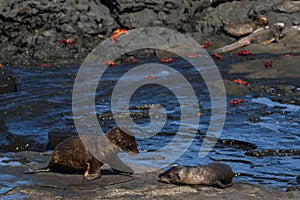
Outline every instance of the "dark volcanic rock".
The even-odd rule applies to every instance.
[[[122,26],[132,28],[142,27],[147,26],[162,26],[178,30],[185,32],[189,31],[193,31],[193,17],[195,13],[204,10],[210,6],[211,6],[212,2],[208,0],[193,1],[171,0],[162,1],[158,0],[119,0],[115,0],[110,4],[112,8],[114,4],[116,9],[113,9],[113,13],[118,16],[119,22]]]
[[[72,58],[80,56],[85,56],[88,51],[95,47],[100,40],[96,35],[106,35],[110,34],[111,30],[117,27],[115,20],[110,15],[110,10],[98,1],[92,1],[84,0],[79,3],[71,0],[61,1],[52,0],[32,1],[14,0],[16,1],[0,1],[0,45],[1,53],[0,60],[8,60],[12,63],[19,64],[17,63],[27,64],[32,63],[34,58],[40,62],[50,61],[59,58]],[[75,46],[61,44],[59,41],[68,38],[75,40]]]
[[[254,93],[255,89],[253,89],[251,85],[246,85],[234,83],[233,82],[228,80],[224,80],[224,85],[226,90],[226,94],[229,95],[242,96],[246,94],[250,94]]]
[[[239,23],[249,21],[255,14],[259,13],[263,14],[270,20],[271,24],[279,22],[283,23],[287,26],[295,25],[299,25],[300,14],[299,9],[299,2],[291,1],[274,0],[270,1],[260,0],[253,1],[249,0],[243,0],[241,1],[225,1],[215,2],[216,7],[211,7],[207,9],[202,12],[197,12],[194,17],[196,30],[205,34],[209,34],[218,30],[220,26],[224,24],[231,23]]]
[[[247,151],[245,154],[249,156],[255,157],[272,156],[296,156],[300,155],[300,150],[288,149],[265,149],[267,150],[251,151]]]
[[[79,1],[67,0],[42,0],[38,1],[24,0],[16,0],[10,1],[0,0],[0,62],[28,65],[33,63],[37,64],[46,62],[51,63],[64,61],[70,63],[72,60],[80,64],[86,55],[104,39],[108,37],[115,29],[122,28],[127,28],[131,29],[140,27],[151,26],[165,27],[183,32],[198,32],[202,35],[208,35],[217,32],[222,25],[226,23],[231,23],[244,22],[249,20],[257,13],[263,13],[272,23],[277,22],[282,22],[289,26],[300,24],[300,7],[298,1],[274,0],[270,1],[260,0],[253,1],[249,0],[143,0],[83,0]],[[69,38],[75,41],[74,45],[65,45],[59,42]]]

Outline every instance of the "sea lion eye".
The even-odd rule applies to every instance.
[[[180,179],[179,173],[176,173],[176,175],[178,179],[179,181]]]
[[[171,178],[171,175],[169,174],[167,174],[167,178]]]
[[[116,141],[116,145],[120,145],[120,144],[122,141],[122,139],[117,139]]]

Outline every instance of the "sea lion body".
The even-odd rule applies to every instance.
[[[248,35],[253,32],[257,29],[261,27],[263,27],[269,25],[268,19],[264,16],[260,14],[259,14],[255,16],[251,22],[240,23],[232,24],[225,24],[223,27],[223,32],[231,36],[236,37],[238,38],[243,36]]]
[[[236,42],[233,43],[217,49],[212,52],[213,53],[222,53],[229,52],[247,45],[255,43],[267,44],[270,43],[274,41],[278,42],[281,35],[282,30],[284,26],[285,25],[280,24],[276,24],[273,26],[268,26],[256,29],[256,30],[249,35],[242,38]]]
[[[55,148],[51,159],[47,166],[47,167],[35,170],[29,173],[47,172],[54,171],[52,172],[75,173],[84,173],[85,178],[90,180],[101,177],[101,167],[104,163],[108,163],[114,169],[118,171],[132,172],[132,170],[127,166],[117,157],[117,153],[127,151],[125,152],[139,153],[136,142],[135,137],[131,135],[129,131],[125,132],[123,127],[122,129],[117,127],[112,129],[104,135],[100,136],[77,136],[71,137],[58,144]],[[91,154],[89,150],[94,153],[96,151],[96,157]],[[88,148],[87,150],[86,145],[83,144],[88,144]]]
[[[211,163],[210,165],[204,166],[190,167],[192,166],[177,166],[173,167],[161,174],[159,176],[160,181],[168,183],[177,184],[187,184],[194,185],[198,184],[205,185],[218,185],[223,188],[232,185],[231,181],[234,176],[230,166],[225,164],[219,163]]]
[[[74,172],[84,172],[86,169],[86,163],[89,163],[93,162],[97,163],[98,167],[97,168],[103,166],[101,165],[103,164],[98,161],[99,160],[93,161],[93,156],[87,151],[79,137],[80,136],[75,136],[65,140],[56,146],[53,153],[52,157],[47,167],[52,171]]]
[[[235,175],[232,170],[232,169],[229,165],[216,162],[214,162],[207,165],[207,166],[213,169],[214,169],[217,174],[218,179],[222,182],[227,183],[231,183],[233,178]]]
[[[241,37],[247,35],[251,33],[258,28],[255,22],[249,22],[247,23],[229,24],[224,25],[223,27],[223,31],[227,34],[234,37]]]

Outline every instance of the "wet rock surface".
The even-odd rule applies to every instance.
[[[28,199],[38,198],[47,199],[88,199],[86,198],[95,199],[151,199],[155,198],[166,199],[205,199],[209,198],[218,199],[232,199],[236,198],[255,199],[298,199],[300,194],[296,189],[290,189],[288,193],[278,189],[270,189],[260,186],[255,186],[233,180],[235,183],[230,187],[223,189],[198,185],[192,186],[180,186],[158,182],[158,175],[163,171],[161,170],[145,173],[140,173],[128,176],[113,172],[107,165],[103,171],[103,176],[99,179],[92,181],[83,181],[81,174],[76,175],[52,173],[28,174],[24,174],[28,169],[42,167],[45,162],[50,159],[49,155],[42,153],[24,151],[16,154],[0,154],[1,164],[0,166],[1,172],[7,174],[5,180],[0,183],[2,187],[1,192],[5,194],[7,198],[15,198],[22,197]],[[18,187],[14,186],[8,187],[9,183],[15,183],[19,185]],[[5,160],[6,166],[2,163],[5,157],[11,157]]]

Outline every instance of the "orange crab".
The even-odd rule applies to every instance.
[[[123,28],[124,29],[118,29],[113,32],[110,36],[110,40],[111,38],[112,42],[116,42],[114,41],[119,40],[119,38],[118,37],[123,34],[124,34],[128,35],[128,31],[127,30]]]
[[[287,53],[287,54],[282,55],[285,57],[291,57],[295,55],[291,54]]]
[[[241,79],[236,79],[232,81],[235,83],[240,83],[238,84],[248,85],[249,83],[248,82]]]
[[[1,70],[4,66],[4,65],[0,63],[0,68]]]
[[[239,99],[233,99],[229,101],[229,104],[232,105],[237,105],[243,102],[245,102],[245,100]]]
[[[207,41],[209,42],[205,42],[202,46],[202,48],[206,48],[210,46],[212,43],[211,41]]]
[[[242,55],[243,56],[252,55],[252,52],[248,50],[243,50],[236,52],[235,55]]]
[[[176,60],[176,58],[164,57],[166,58],[161,58],[160,57],[159,62],[164,63],[169,63]]]
[[[196,58],[202,56],[199,54],[195,54],[192,53],[185,55],[190,58]]]
[[[67,39],[63,39],[58,42],[65,44],[64,45],[70,44],[73,45],[75,44],[75,41],[73,39],[69,38]]]
[[[266,61],[265,60],[264,65],[266,68],[271,68],[273,64],[273,61]]]
[[[218,59],[222,59],[224,58],[220,55],[221,54],[216,53],[212,54],[213,58]]]

